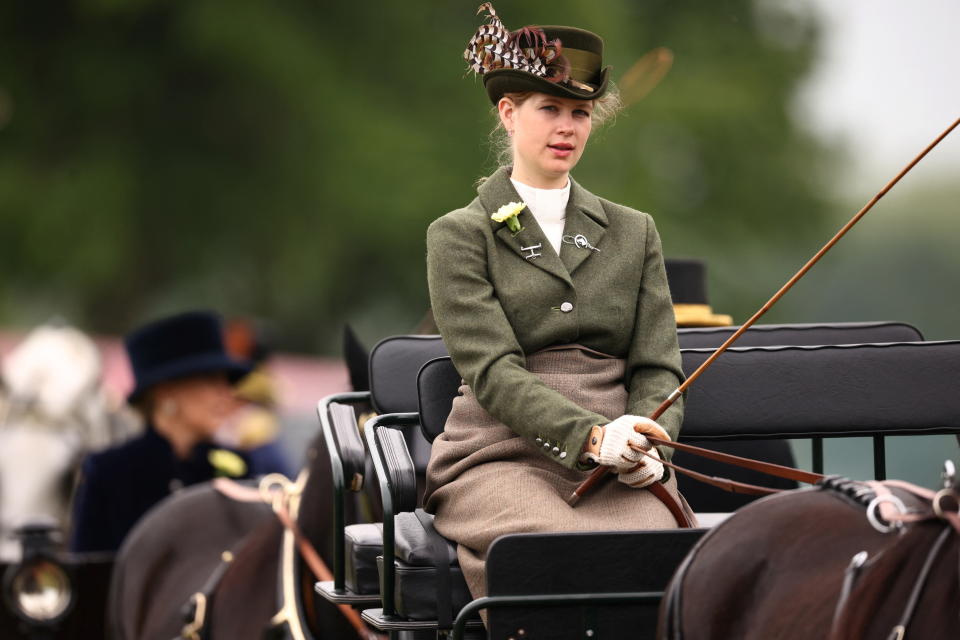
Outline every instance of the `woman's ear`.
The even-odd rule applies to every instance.
[[[515,105],[512,99],[508,97],[503,97],[498,101],[497,108],[501,123],[510,136],[512,135],[514,127],[514,123]]]

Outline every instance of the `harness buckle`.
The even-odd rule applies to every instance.
[[[943,482],[943,486],[945,489],[953,486],[956,480],[956,469],[954,463],[948,459],[944,461],[944,469],[941,475]]]
[[[877,495],[868,505],[866,509],[866,516],[869,522],[874,529],[881,533],[887,533],[897,528],[901,528],[904,523],[897,521],[891,522],[883,519],[879,513],[880,508],[882,503],[887,502],[894,506],[901,516],[907,512],[905,504],[896,496],[892,494]]]
[[[951,488],[945,488],[938,491],[935,495],[932,501],[932,508],[935,515],[941,519],[945,519],[945,513],[957,513],[960,509],[960,501],[957,496]],[[944,508],[942,505],[944,498],[952,502],[952,508]]]
[[[207,598],[203,592],[196,592],[191,598],[194,606],[193,619],[186,624],[181,631],[181,638],[184,640],[201,640],[201,633],[205,624]]]

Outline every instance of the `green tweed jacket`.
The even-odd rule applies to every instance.
[[[583,235],[599,252],[564,243],[558,256],[528,209],[518,215],[523,229],[514,236],[505,223],[491,221],[491,214],[504,204],[521,200],[509,179],[509,168],[501,168],[478,188],[478,197],[465,207],[446,214],[432,223],[427,232],[428,285],[435,319],[454,364],[485,410],[522,436],[547,440],[570,454],[561,459],[545,449],[545,455],[570,468],[580,468],[579,454],[592,425],[602,425],[619,416],[600,416],[568,400],[525,369],[525,355],[555,344],[579,344],[626,360],[624,384],[628,392],[628,414],[648,416],[683,380],[674,315],[663,263],[660,240],[651,216],[597,197],[572,180],[563,234],[569,236]],[[681,398],[658,421],[674,439],[678,436],[683,412]]]

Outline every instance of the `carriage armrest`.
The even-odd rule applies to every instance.
[[[416,412],[378,415],[364,423],[364,434],[375,470],[383,504],[383,571],[381,575],[381,591],[384,605],[381,614],[388,618],[395,616],[394,601],[394,588],[395,556],[394,515],[401,511],[412,511],[416,506],[416,480],[414,467],[402,435],[397,429],[419,424],[419,416]]]
[[[358,436],[353,410],[348,404],[352,403],[369,402],[371,395],[367,392],[348,392],[327,396],[318,402],[317,411],[326,450],[330,460],[331,476],[334,492],[333,536],[334,540],[334,572],[333,589],[337,592],[344,592],[344,537],[343,533],[345,525],[344,502],[344,490],[349,479],[352,488],[358,489],[359,481],[353,482],[358,478],[362,481],[363,467],[363,448]],[[355,447],[358,443],[360,447],[360,462],[357,468]],[[355,436],[355,440],[351,446],[347,433],[351,428]],[[341,455],[341,442],[345,447],[347,462]]]
[[[378,428],[375,434],[378,448],[384,463],[388,486],[392,497],[394,512],[398,513],[414,511],[417,505],[416,471],[403,434],[400,430],[391,428]]]
[[[344,479],[351,490],[356,491],[362,487],[366,454],[360,437],[354,410],[351,406],[338,403],[331,403],[328,408],[333,429],[333,434],[343,469]]]

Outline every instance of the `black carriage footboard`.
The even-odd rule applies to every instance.
[[[488,630],[490,638],[537,637],[560,639],[589,638],[651,638],[663,592],[675,568],[706,530],[683,530],[518,534],[503,536],[490,545],[487,562],[488,596],[474,601],[462,610],[454,628],[453,638],[462,638],[462,624],[479,609],[489,609]]]

